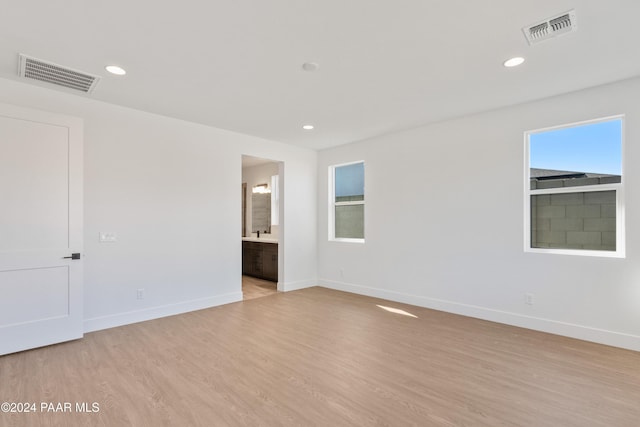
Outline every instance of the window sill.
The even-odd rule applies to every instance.
[[[365,244],[365,239],[355,238],[331,238],[330,237],[329,242],[336,242],[355,243]]]
[[[616,258],[626,258],[624,251],[604,251],[600,250],[572,249],[541,248],[525,248],[525,253],[551,254],[558,255],[587,256],[586,257]]]

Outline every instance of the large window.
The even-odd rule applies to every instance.
[[[623,117],[615,117],[583,123],[527,132],[526,137],[525,251],[537,252],[624,257],[624,194],[622,166],[623,138]]]
[[[329,236],[329,240],[336,240],[360,242],[364,242],[365,205],[364,184],[364,162],[348,163],[329,167]]]

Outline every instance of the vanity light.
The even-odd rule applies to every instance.
[[[509,68],[514,67],[515,67],[524,63],[525,59],[522,57],[514,57],[507,60],[503,63],[504,66]]]
[[[252,189],[252,193],[256,193],[260,194],[271,193],[270,189],[268,188],[268,184],[264,183],[265,184],[260,184],[253,187]]]
[[[313,130],[314,128],[314,126],[309,124],[305,125],[304,125],[301,127],[305,130]]]
[[[126,73],[126,71],[122,68],[118,66],[113,65],[109,65],[105,67],[106,70],[111,73],[117,75],[125,75]]]

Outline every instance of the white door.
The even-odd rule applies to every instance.
[[[82,121],[76,118],[0,104],[0,355],[79,338],[83,335],[82,259],[64,258],[82,252]]]

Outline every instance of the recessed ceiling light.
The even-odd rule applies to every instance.
[[[304,71],[311,72],[315,71],[319,69],[319,64],[314,62],[306,62],[302,64],[302,68]]]
[[[105,69],[109,72],[116,75],[125,75],[126,73],[126,71],[122,68],[118,66],[113,65],[110,65],[105,67]]]
[[[515,67],[525,62],[525,59],[522,57],[514,57],[505,61],[503,64],[506,67]]]
[[[305,130],[313,130],[314,128],[314,126],[309,124],[305,125],[304,125],[301,127]]]

